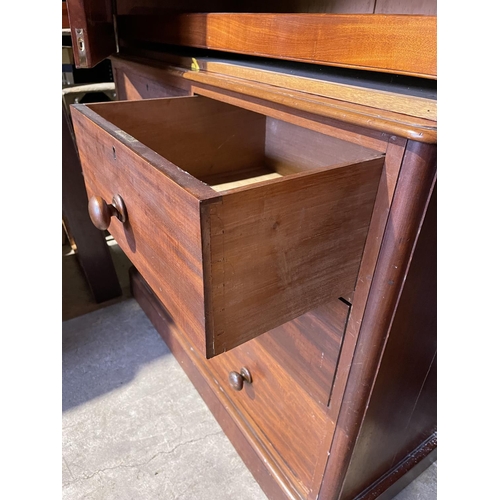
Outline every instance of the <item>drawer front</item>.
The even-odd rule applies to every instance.
[[[329,447],[326,436],[330,436],[334,425],[326,416],[326,406],[329,401],[350,306],[342,300],[336,299],[329,303],[313,310],[229,352],[208,361],[208,365],[216,375],[215,382],[228,396],[250,428],[255,429],[273,457],[287,470],[287,477],[294,477],[296,484],[306,498],[316,488],[315,475],[324,468]],[[251,377],[251,384],[240,376],[247,369]],[[234,382],[242,382],[241,390],[235,390]]]
[[[111,201],[118,194],[123,199],[128,217],[124,223],[111,216],[110,231],[194,345],[209,358],[233,348],[331,301],[354,288],[383,164],[383,156],[366,148],[350,149],[348,162],[342,153],[343,141],[289,124],[284,128],[278,120],[204,97],[179,97],[175,98],[117,102],[73,107],[73,116],[76,136],[89,197],[99,201],[99,220],[109,219]]]
[[[293,376],[277,362],[273,355],[261,340],[270,333],[248,342],[230,351],[207,361],[214,375],[214,381],[227,395],[237,409],[243,422],[252,430],[257,439],[261,442],[283,470],[302,492],[304,497],[308,497],[315,486],[314,479],[316,469],[324,470],[329,446],[328,438],[331,434],[333,424],[327,417],[323,407],[315,402],[297,381],[298,373]],[[235,390],[228,377],[231,372],[233,383],[238,380],[237,375],[245,374],[244,369],[251,375],[251,383],[243,381],[241,390]]]

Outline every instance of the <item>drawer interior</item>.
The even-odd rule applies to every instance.
[[[378,152],[283,121],[201,96],[121,102],[117,107],[115,102],[88,106],[114,125],[194,177],[218,192],[227,192],[243,186],[266,182],[302,172],[362,161],[380,156]]]

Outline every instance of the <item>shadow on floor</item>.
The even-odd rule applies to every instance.
[[[64,322],[62,326],[62,366],[63,370],[62,385],[62,407],[64,411],[119,388],[132,381],[142,367],[153,362],[157,359],[171,354],[166,345],[160,340],[159,336],[134,299],[129,299],[123,302],[106,307]]]
[[[130,261],[110,237],[108,244],[123,293],[121,297],[105,302],[97,304],[94,300],[78,262],[77,256],[68,244],[63,246],[62,255],[63,306],[62,311],[62,347],[63,373],[62,386],[63,396],[62,407],[64,411],[103,395],[125,385],[133,380],[139,370],[144,366],[163,356],[170,355],[170,352],[134,299],[131,298],[129,277]]]

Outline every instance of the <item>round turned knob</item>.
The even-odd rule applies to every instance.
[[[230,385],[233,389],[237,391],[241,391],[243,387],[244,382],[252,383],[252,378],[248,368],[242,367],[239,373],[235,371],[231,371],[229,374],[229,381]]]
[[[125,206],[122,198],[118,195],[114,196],[111,204],[107,204],[102,197],[93,195],[89,200],[88,209],[90,217],[93,223],[99,230],[107,230],[111,221],[111,217],[115,216],[119,220],[123,223],[127,221],[127,215]]]

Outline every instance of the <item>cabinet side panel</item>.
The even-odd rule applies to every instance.
[[[436,317],[436,287],[436,190],[430,202],[400,299],[369,405],[354,451],[341,498],[346,499],[353,498],[394,467],[423,442],[436,430]]]

